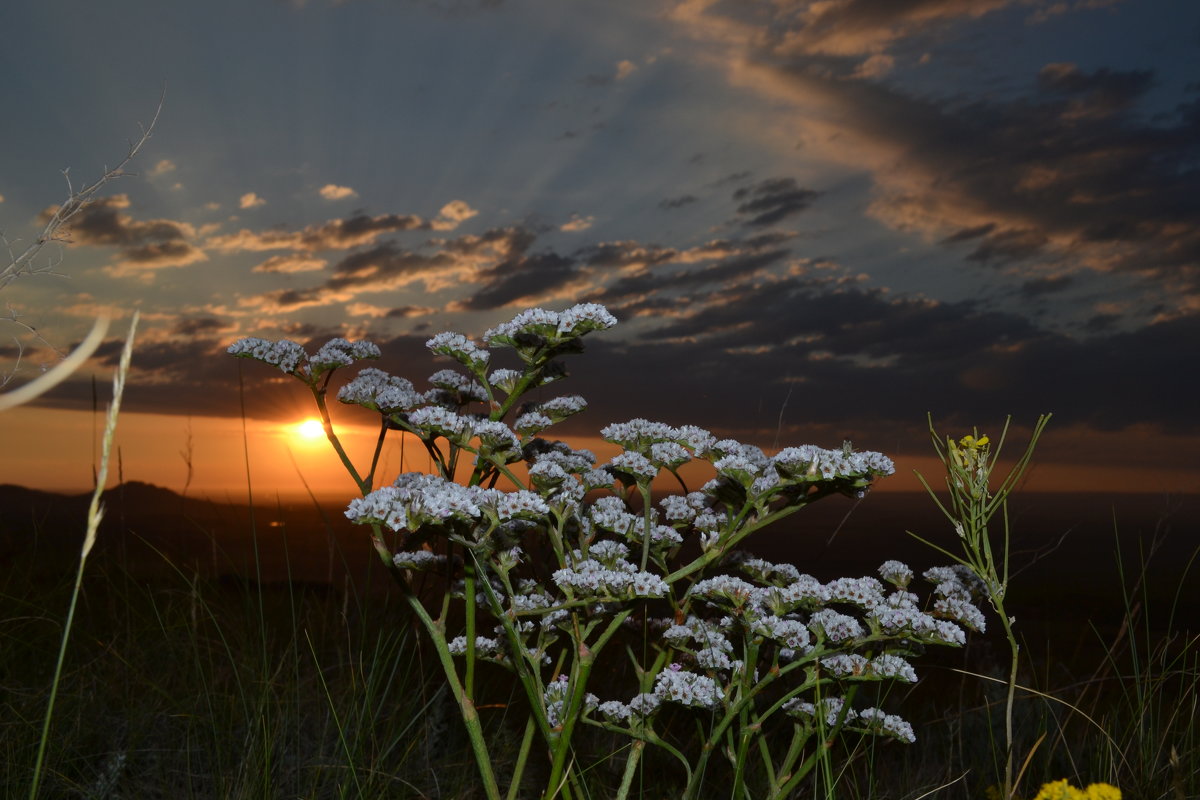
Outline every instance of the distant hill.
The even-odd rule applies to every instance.
[[[311,504],[256,505],[252,516],[250,507],[187,497],[149,483],[130,481],[107,490],[101,499],[105,512],[92,558],[115,559],[133,572],[160,571],[169,563],[190,573],[254,575],[261,572],[264,580],[288,580],[319,581],[361,569],[372,554],[363,530],[351,524],[343,515],[344,506],[327,506],[319,510]],[[83,539],[91,493],[72,495],[57,494],[11,485],[0,485],[0,565],[20,557],[32,557],[39,566],[73,568]],[[256,544],[259,564],[255,569]]]
[[[1200,564],[1192,561],[1200,545],[1200,495],[1181,496],[1029,493],[1015,496],[1011,505],[1013,582],[1010,597],[1026,620],[1113,618],[1122,606],[1115,560],[1119,544],[1127,575],[1137,576],[1141,559],[1157,540],[1147,573],[1157,608],[1166,610],[1177,596],[1184,607],[1200,613]],[[104,493],[106,514],[92,559],[112,561],[136,574],[155,575],[172,566],[190,575],[256,577],[269,582],[291,580],[318,583],[362,575],[376,558],[364,529],[347,521],[342,502],[325,504],[319,511],[312,503],[261,504],[252,511],[245,505],[187,497],[147,483],[129,481]],[[900,558],[919,571],[949,560],[906,534],[909,529],[954,552],[958,546],[955,535],[928,498],[920,493],[875,492],[860,501],[839,497],[825,499],[751,538],[747,549],[769,560],[789,562],[825,581],[843,575],[870,575],[885,559]],[[83,533],[90,494],[63,495],[0,484],[0,569],[30,557],[39,569],[65,573],[74,569]]]

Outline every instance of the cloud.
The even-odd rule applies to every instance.
[[[1083,69],[1072,63],[1048,63],[1007,93],[945,96],[907,91],[899,82],[885,84],[862,75],[849,81],[866,57],[915,53],[948,25],[964,26],[1014,2],[1003,0],[914,0],[898,4],[851,0],[784,7],[756,6],[758,17],[745,13],[747,6],[697,0],[680,4],[673,15],[692,35],[708,44],[707,57],[723,62],[730,83],[768,99],[773,120],[790,107],[789,146],[801,140],[809,158],[865,174],[872,183],[868,215],[892,229],[942,244],[969,264],[998,266],[1019,278],[1049,269],[1062,273],[1085,270],[1131,274],[1145,278],[1144,292],[1176,312],[1192,308],[1200,292],[1200,196],[1192,189],[1200,175],[1200,100],[1188,96],[1167,112],[1150,93],[1161,81],[1151,70]],[[743,214],[752,221],[770,212],[754,213],[749,189],[743,189]],[[801,196],[797,208],[812,200]]]
[[[323,259],[308,257],[296,254],[289,254],[270,257],[265,261],[253,267],[252,272],[279,273],[291,273],[315,271],[323,269],[328,263]]]
[[[332,184],[327,184],[319,189],[319,193],[321,197],[327,200],[333,201],[357,197],[357,192],[349,187]]]
[[[406,305],[389,308],[372,304],[359,302],[347,304],[346,309],[347,313],[354,317],[384,318],[393,319],[406,319],[435,314],[439,309],[424,306]]]
[[[589,74],[580,81],[586,86],[597,88],[607,86],[626,79],[639,69],[636,64],[629,60],[621,60],[616,62],[611,72]]]
[[[369,294],[374,297],[421,282],[426,293],[479,281],[477,273],[516,253],[520,253],[535,238],[523,228],[494,229],[481,235],[466,236],[451,240],[433,240],[428,252],[403,248],[393,241],[376,242],[347,254],[328,269],[328,276],[318,285],[277,290],[238,299],[240,307],[257,309],[263,313],[278,314],[310,307],[320,307],[349,302],[360,295]]]
[[[189,223],[165,219],[137,220],[125,211],[131,204],[128,195],[119,194],[95,200],[84,207],[70,222],[68,233],[71,241],[83,245],[119,247],[117,263],[105,269],[112,275],[123,276],[148,273],[159,268],[186,266],[206,259],[204,252],[190,242],[198,232]],[[47,220],[56,210],[52,207],[42,212],[40,219]]]
[[[201,250],[187,242],[176,240],[153,242],[126,248],[121,251],[121,258],[114,266],[104,268],[107,273],[117,277],[136,275],[145,275],[155,270],[171,267],[180,267],[207,260],[207,255]]]
[[[573,213],[571,219],[567,222],[562,224],[559,229],[565,232],[579,232],[587,230],[592,227],[594,220],[593,216],[582,217]]]
[[[162,159],[154,164],[149,173],[153,177],[160,176],[174,171],[178,168],[174,162],[168,159]]]
[[[664,210],[674,210],[698,202],[698,198],[694,195],[690,194],[686,194],[680,196],[664,199],[659,202],[658,207]]]
[[[207,244],[221,252],[262,251],[286,249],[311,252],[325,250],[346,249],[371,243],[384,234],[415,230],[430,230],[433,226],[419,216],[393,214],[374,216],[357,214],[348,218],[330,220],[322,224],[308,226],[298,231],[271,229],[259,232],[243,229],[237,233],[212,238]]]
[[[813,190],[801,188],[793,178],[775,178],[762,181],[754,186],[736,190],[733,195],[734,200],[741,201],[737,208],[738,214],[750,217],[744,220],[744,224],[753,227],[766,227],[808,209],[819,193]]]
[[[249,192],[242,195],[239,200],[239,207],[244,210],[260,207],[266,204],[265,200],[253,192]]]
[[[478,215],[478,211],[470,207],[466,202],[459,200],[454,200],[443,206],[438,215],[431,223],[432,230],[441,231],[453,231],[463,222]]]
[[[0,194],[0,203],[6,202],[5,201],[4,195]]]

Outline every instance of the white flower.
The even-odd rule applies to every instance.
[[[557,330],[559,334],[581,334],[596,330],[602,330],[610,328],[617,324],[617,320],[604,306],[592,303],[576,305],[561,312],[558,319]]]
[[[636,452],[623,452],[612,459],[608,464],[612,469],[633,475],[637,479],[653,479],[659,471],[647,458]]]
[[[823,609],[812,614],[809,623],[809,628],[819,635],[823,635],[826,640],[835,643],[839,643],[863,636],[863,630],[861,624],[854,618],[830,609]]]
[[[485,368],[490,358],[490,353],[480,348],[472,341],[462,334],[454,332],[442,332],[429,339],[425,346],[435,353],[452,357],[474,370],[481,370]]]
[[[874,733],[887,735],[907,743],[914,743],[916,738],[911,724],[896,715],[888,714],[877,708],[867,708],[857,713],[858,724],[868,731]]]
[[[255,337],[246,337],[236,341],[227,348],[228,353],[235,356],[252,358],[274,366],[278,366],[282,372],[303,377],[308,373],[308,356],[301,345],[293,341],[285,339],[275,342]]]
[[[909,683],[917,682],[917,676],[911,664],[902,657],[892,654],[883,654],[871,659],[867,669],[867,674],[883,678],[890,678]]]
[[[355,404],[374,409],[386,414],[412,409],[423,402],[421,395],[415,391],[412,383],[405,378],[393,376],[383,371],[373,368],[366,368],[361,370],[355,378],[340,388],[337,396],[340,402],[351,404]]]
[[[438,554],[425,550],[400,551],[393,554],[393,561],[396,566],[402,568],[425,570],[439,566],[446,563],[447,557],[443,554]]]
[[[378,358],[382,355],[379,347],[370,341],[363,340],[352,342],[342,338],[334,338],[321,347],[310,359],[310,364],[321,371],[349,365],[358,360],[372,358]]]
[[[652,693],[663,701],[675,702],[683,705],[707,708],[714,708],[725,698],[722,689],[712,677],[670,668],[659,673]]]
[[[913,573],[912,569],[902,562],[895,560],[887,560],[879,568],[878,572],[883,579],[896,586],[902,588],[906,587],[911,581],[913,577]]]

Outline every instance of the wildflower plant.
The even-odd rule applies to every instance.
[[[1026,448],[997,486],[992,486],[992,475],[1008,432],[1007,420],[994,450],[990,438],[977,430],[956,440],[952,437],[941,438],[929,419],[929,431],[936,451],[946,471],[947,500],[943,502],[924,477],[917,472],[918,479],[957,533],[961,549],[957,554],[910,533],[914,537],[955,561],[954,569],[977,589],[973,592],[941,592],[935,607],[945,612],[973,615],[976,630],[983,631],[984,619],[978,610],[954,610],[971,595],[983,595],[997,614],[1010,649],[1009,670],[1005,709],[1005,761],[1003,773],[1003,797],[1007,800],[1015,797],[1017,780],[1014,776],[1014,732],[1013,713],[1020,649],[1014,630],[1016,619],[1008,614],[1005,604],[1010,577],[1009,546],[1010,535],[1007,499],[1025,475],[1037,443],[1050,419],[1048,413],[1038,418]],[[1001,523],[998,537],[988,528],[998,511]]]
[[[912,725],[883,709],[854,704],[862,683],[917,680],[908,658],[926,645],[962,645],[966,629],[982,628],[982,615],[972,603],[982,587],[962,565],[924,572],[933,594],[920,598],[909,566],[888,560],[876,576],[823,582],[793,566],[756,559],[739,547],[750,535],[834,493],[862,496],[876,478],[893,473],[893,462],[879,453],[805,446],[785,448],[770,457],[756,447],[692,426],[677,427],[638,418],[605,426],[599,434],[620,452],[601,465],[594,454],[545,437],[547,430],[588,407],[577,395],[530,401],[529,392],[565,378],[561,357],[583,352],[583,337],[617,324],[602,305],[581,304],[560,312],[533,308],[484,333],[481,343],[451,331],[430,338],[429,350],[458,364],[431,375],[428,390],[374,368],[364,368],[336,393],[339,400],[380,415],[379,443],[365,476],[350,462],[331,422],[325,399],[334,370],[380,355],[374,344],[336,339],[311,356],[294,342],[241,339],[228,352],[265,362],[304,382],[314,396],[328,439],[362,491],[345,513],[370,529],[373,545],[428,635],[460,709],[486,794],[493,800],[503,796],[476,708],[478,664],[489,661],[513,674],[529,711],[507,797],[516,798],[531,752],[546,756],[541,798],[587,796],[572,742],[585,726],[629,739],[618,798],[628,797],[647,745],[677,761],[690,799],[702,796],[711,758],[727,759],[733,774],[732,797],[785,797],[828,756],[831,741],[846,731],[913,742]],[[377,489],[373,481],[384,439],[393,430],[416,437],[429,454],[435,473],[407,472]],[[423,598],[412,588],[415,574],[441,575],[442,597]],[[679,469],[692,461],[706,465],[712,479],[690,491]],[[696,715],[694,738],[683,742],[666,724],[681,712]],[[656,500],[651,486],[668,475],[682,491]],[[626,658],[633,665],[623,690],[610,686]],[[495,366],[494,353],[513,350],[517,368]],[[400,534],[391,547],[384,529]]]

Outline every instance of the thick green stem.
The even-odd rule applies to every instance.
[[[645,742],[639,739],[632,742],[630,752],[627,760],[618,792],[616,796],[616,800],[625,800],[628,796],[645,746]]]

